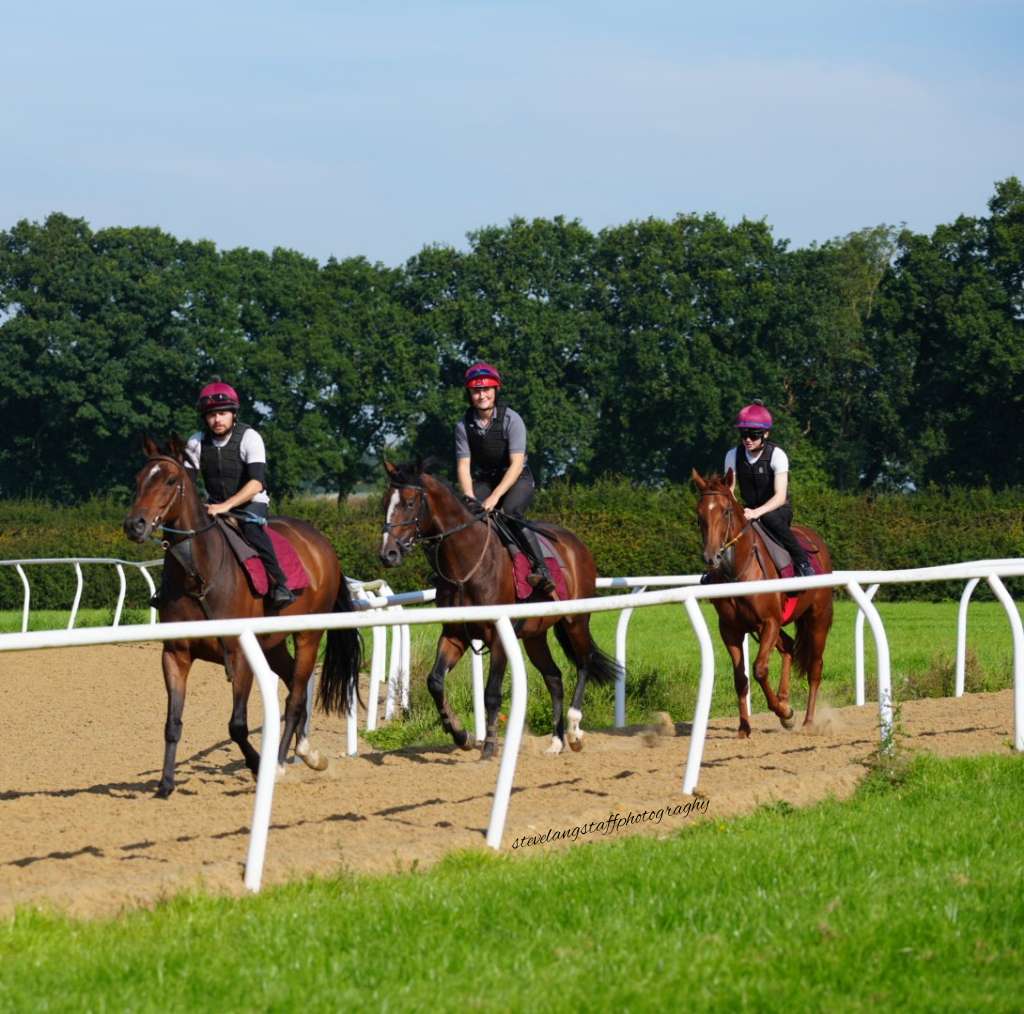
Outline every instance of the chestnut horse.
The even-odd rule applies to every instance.
[[[148,436],[143,443],[148,460],[136,478],[135,500],[122,525],[128,538],[139,543],[161,530],[165,551],[160,622],[264,616],[265,601],[250,590],[247,579],[219,526],[206,513],[189,470],[185,468],[184,445],[178,437],[172,437],[166,454]],[[163,770],[156,795],[163,799],[173,793],[175,757],[180,736],[187,679],[193,660],[200,659],[224,665],[232,685],[233,704],[228,730],[254,776],[259,772],[260,756],[248,740],[247,705],[254,675],[236,638],[212,638],[164,641],[162,664],[168,699]],[[328,761],[310,747],[304,732],[307,717],[306,688],[317,658],[323,630],[308,630],[294,633],[295,657],[288,650],[286,633],[266,634],[259,639],[270,666],[288,687],[283,730],[277,759],[281,773],[292,738],[296,738],[296,752],[311,769],[324,770]],[[270,520],[271,527],[289,541],[306,569],[311,582],[280,615],[294,615],[348,611],[353,607],[333,546],[319,531],[301,520],[281,517]],[[344,711],[361,662],[361,641],[357,630],[329,630],[318,698],[325,711]]]
[[[747,702],[749,683],[743,664],[743,636],[750,633],[759,639],[759,648],[754,667],[755,676],[764,692],[768,706],[786,729],[794,727],[794,713],[789,704],[790,667],[795,660],[797,670],[807,676],[809,691],[804,725],[813,724],[816,699],[822,671],[824,649],[833,618],[833,595],[830,586],[800,591],[790,619],[796,622],[796,641],[781,627],[785,592],[712,599],[719,618],[719,630],[732,661],[740,718],[738,737],[747,738],[751,732]],[[703,478],[695,468],[691,475],[698,490],[697,513],[703,541],[703,557],[714,582],[767,580],[780,576],[760,534],[744,519],[743,509],[733,493],[733,472]],[[814,546],[819,571],[830,574],[832,566],[828,548],[818,534],[805,526],[796,525],[792,527]],[[782,656],[782,667],[777,696],[768,682],[770,655],[776,647]]]
[[[448,484],[426,472],[420,462],[398,466],[385,462],[390,484],[385,496],[385,516],[380,557],[385,566],[396,567],[417,543],[423,543],[438,581],[436,603],[439,607],[502,604],[516,602],[513,567],[508,550],[501,543],[488,516],[473,512]],[[528,656],[540,672],[551,695],[553,718],[552,743],[546,752],[558,755],[567,743],[574,752],[583,748],[582,707],[587,678],[599,683],[614,682],[619,672],[618,664],[596,646],[591,636],[589,614],[529,618],[515,622],[517,636],[522,639]],[[494,624],[445,623],[427,683],[445,730],[460,748],[471,749],[468,736],[446,698],[445,677],[475,639],[483,640],[490,652],[489,674],[485,692],[486,734],[481,757],[494,757],[497,746],[497,721],[507,660]],[[596,569],[590,551],[573,533],[552,524],[530,523],[558,549],[570,598],[586,598],[596,594]],[[568,659],[577,667],[577,682],[568,715],[568,731],[563,716],[563,680],[548,648],[547,631],[551,626]]]

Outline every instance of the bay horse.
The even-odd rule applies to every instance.
[[[384,500],[385,518],[379,559],[388,567],[397,567],[416,544],[423,544],[437,579],[437,607],[516,603],[515,577],[509,552],[499,539],[489,516],[473,512],[447,483],[429,474],[421,462],[398,465],[383,463],[390,481]],[[588,678],[600,684],[615,681],[620,670],[616,662],[597,647],[591,636],[589,614],[529,618],[515,622],[515,628],[531,661],[541,673],[551,697],[553,721],[552,741],[546,752],[558,755],[567,743],[574,752],[583,748],[582,703]],[[445,696],[445,678],[474,640],[482,640],[490,652],[489,674],[485,692],[486,734],[481,759],[493,758],[497,749],[497,720],[507,659],[494,624],[444,623],[438,642],[435,661],[426,681],[444,728],[459,748],[470,749],[469,737]],[[578,537],[557,525],[530,523],[558,548],[569,598],[586,598],[596,594],[596,569],[591,553]],[[568,730],[563,715],[563,682],[549,649],[546,633],[551,626],[566,655],[577,668],[577,681],[568,715]]]
[[[129,540],[140,543],[162,529],[165,551],[160,610],[160,622],[266,616],[265,600],[251,591],[244,573],[222,531],[205,510],[185,461],[184,443],[174,435],[165,453],[147,436],[143,445],[147,460],[135,479],[135,499],[122,525]],[[239,747],[249,770],[257,776],[261,757],[250,742],[246,709],[254,675],[236,638],[210,638],[163,641],[162,666],[168,699],[163,770],[155,796],[166,799],[174,790],[175,755],[180,738],[187,679],[193,660],[200,659],[224,665],[232,685],[233,704],[228,727],[230,737]],[[277,761],[281,775],[293,736],[296,740],[296,753],[313,770],[325,770],[328,760],[310,746],[304,732],[307,713],[306,692],[324,630],[294,632],[295,657],[288,649],[286,633],[268,634],[258,638],[271,668],[289,688]],[[351,599],[333,546],[317,529],[296,518],[274,517],[268,524],[290,542],[311,580],[291,605],[273,615],[300,615],[352,610]],[[329,630],[318,698],[326,713],[345,711],[361,662],[361,640],[356,629]]]
[[[751,731],[747,701],[749,682],[743,663],[743,636],[751,633],[760,640],[753,672],[765,695],[769,709],[778,716],[783,727],[789,729],[796,723],[789,702],[789,679],[792,664],[807,677],[809,690],[804,726],[813,724],[826,640],[833,621],[833,593],[830,587],[801,590],[787,619],[783,621],[785,592],[711,599],[718,614],[720,633],[732,661],[740,718],[738,738],[748,738]],[[714,582],[768,580],[781,576],[759,532],[743,517],[743,509],[733,493],[733,469],[729,469],[724,477],[714,474],[705,478],[694,468],[691,476],[698,490],[697,515],[703,542],[703,557]],[[804,525],[792,526],[814,549],[819,572],[830,573],[833,569],[828,548],[818,533]],[[769,659],[774,648],[782,655],[782,670],[776,696],[769,682]],[[783,629],[783,623],[792,620],[796,626],[795,639]]]

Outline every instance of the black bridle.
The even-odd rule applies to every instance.
[[[735,514],[736,501],[730,492],[723,490],[705,490],[700,493],[700,498],[719,496],[727,499],[728,503],[724,511],[726,519],[726,527],[725,540],[715,553],[711,569],[716,570],[721,566],[725,553],[752,527],[753,521],[747,521],[734,537],[730,538]]]
[[[489,545],[493,522],[490,513],[473,517],[467,521],[432,535],[424,534],[420,526],[428,503],[427,490],[422,484],[392,482],[390,488],[395,490],[410,489],[418,493],[415,517],[399,522],[385,522],[382,526],[382,533],[389,534],[395,529],[413,525],[414,531],[406,540],[393,536],[403,558],[418,544],[422,544],[429,550],[428,557],[433,568],[444,581],[458,588],[461,593],[464,586],[476,572],[484,560]],[[442,570],[438,551],[442,542],[454,534],[472,527],[481,522],[486,526],[486,537],[481,555],[467,574],[460,579],[452,578]]]

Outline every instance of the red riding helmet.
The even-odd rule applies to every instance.
[[[214,382],[205,386],[200,392],[197,404],[197,408],[200,414],[204,416],[210,412],[226,410],[237,412],[240,406],[237,392],[228,384],[221,382]]]
[[[467,369],[465,375],[465,388],[470,389],[488,388],[492,387],[499,388],[503,385],[498,370],[490,364],[483,362],[477,362]]]
[[[735,421],[735,427],[742,429],[757,429],[770,430],[774,422],[770,413],[761,402],[755,401],[754,403],[744,406],[739,412]]]

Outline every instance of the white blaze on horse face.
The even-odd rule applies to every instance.
[[[381,551],[383,552],[387,544],[387,541],[391,533],[390,525],[396,509],[400,501],[399,491],[394,489],[386,512],[385,527],[382,536],[382,542]]]

